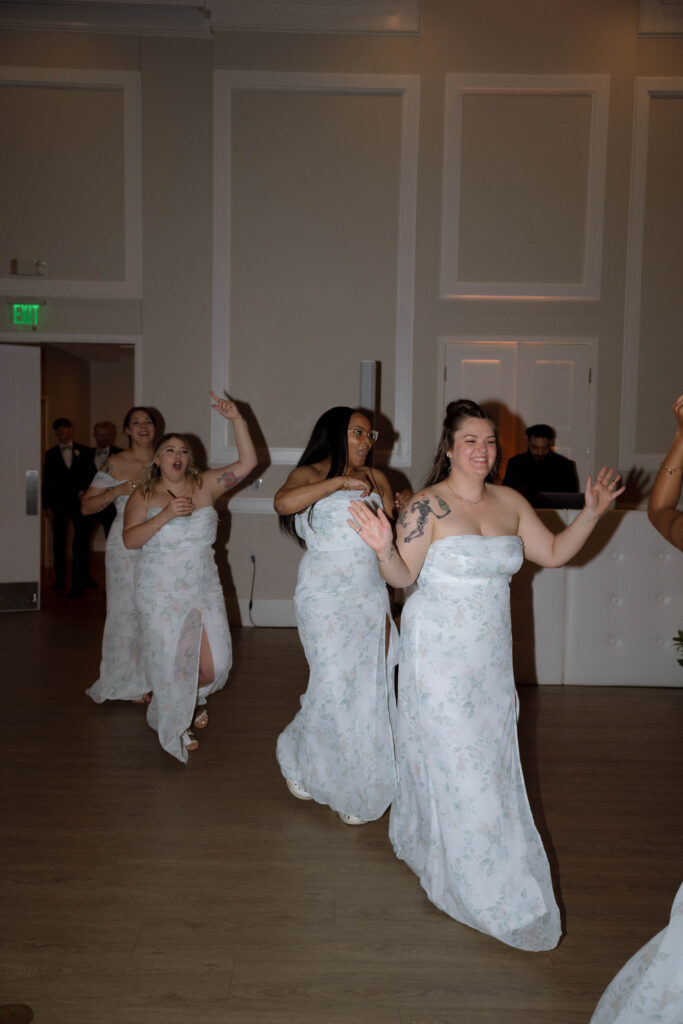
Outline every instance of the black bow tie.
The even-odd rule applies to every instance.
[[[99,455],[103,455],[108,454],[109,449],[107,448],[103,448],[105,449],[96,449],[96,454]]]

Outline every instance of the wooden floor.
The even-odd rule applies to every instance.
[[[187,768],[163,753],[137,705],[91,703],[82,691],[97,676],[104,598],[100,591],[75,602],[49,595],[44,612],[0,615],[5,667],[2,751],[3,837],[0,859],[2,898],[0,1002],[30,1005],[36,1024],[499,1024],[586,1024],[604,987],[623,962],[666,923],[672,899],[683,877],[683,818],[681,814],[683,690],[522,687],[520,732],[531,803],[547,844],[567,933],[555,952],[518,952],[453,921],[430,905],[410,870],[393,856],[387,837],[388,817],[361,828],[346,828],[330,810],[290,797],[274,758],[275,738],[294,713],[308,673],[295,630],[235,630],[236,662],[229,687],[211,701],[211,723]]]

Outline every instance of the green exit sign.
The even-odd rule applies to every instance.
[[[14,325],[34,328],[39,325],[39,316],[40,304],[36,303],[27,304],[25,303],[13,303],[11,306],[11,320]]]

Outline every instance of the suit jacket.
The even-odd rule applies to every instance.
[[[513,488],[527,495],[532,495],[541,492],[579,492],[579,485],[575,462],[552,451],[542,460],[535,460],[528,451],[512,457],[508,462],[503,484]]]
[[[59,443],[46,451],[43,471],[42,490],[43,509],[66,510],[80,504],[79,494],[87,489],[94,475],[92,449],[75,441],[73,447],[72,465],[69,469],[65,464]]]

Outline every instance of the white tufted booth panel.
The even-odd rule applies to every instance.
[[[683,671],[671,639],[683,626],[683,555],[665,542],[649,524],[645,511],[610,511],[599,524],[580,556],[564,569],[540,569],[527,563],[512,581],[511,596],[516,681],[549,684],[683,686]],[[539,513],[554,533],[577,515],[569,511]]]
[[[570,684],[683,686],[683,668],[677,664],[677,655],[671,639],[683,626],[683,555],[666,542],[651,526],[644,511],[610,511],[599,524],[579,558],[566,569],[566,620],[564,682]]]

